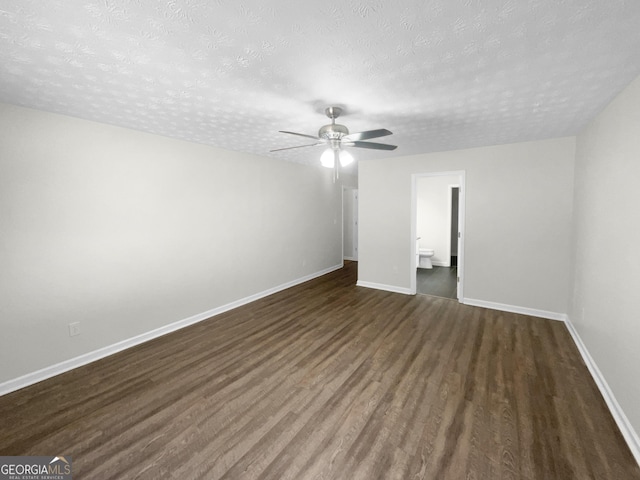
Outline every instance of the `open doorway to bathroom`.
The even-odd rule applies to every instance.
[[[415,174],[413,180],[413,217],[412,233],[415,240],[415,249],[413,253],[415,278],[415,293],[432,295],[455,299],[462,301],[463,271],[463,259],[464,189],[464,172],[440,172],[427,174]]]

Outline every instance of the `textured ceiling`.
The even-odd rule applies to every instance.
[[[394,152],[351,149],[357,159],[377,158],[574,135],[640,72],[640,0],[406,0],[402,1],[362,0],[287,1],[283,0],[98,0],[0,0],[0,101],[60,113],[210,145],[304,163],[318,163],[319,147],[268,153],[272,149],[309,143],[304,139],[277,132],[284,129],[313,135],[328,120],[322,112],[328,104],[346,107],[340,121],[353,132],[383,127],[395,133],[376,141],[399,145]]]

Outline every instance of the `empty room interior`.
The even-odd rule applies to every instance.
[[[0,2],[0,454],[3,469],[35,455],[65,459],[75,478],[340,479],[640,479],[640,214],[640,3],[622,0],[368,1],[285,2],[281,1],[4,1]],[[451,283],[436,294],[421,295],[422,275],[446,272]]]

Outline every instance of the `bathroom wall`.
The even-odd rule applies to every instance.
[[[342,191],[329,170],[228,151],[49,113],[0,104],[0,321],[0,383],[15,378],[273,288],[342,264]],[[80,322],[80,336],[69,337],[68,323]]]
[[[437,266],[450,266],[451,246],[451,185],[458,185],[459,176],[434,176],[432,177],[419,177],[416,181],[416,191],[417,203],[416,207],[417,219],[416,224],[420,247],[434,249],[432,263]]]
[[[575,249],[573,302],[570,315],[571,320],[636,433],[636,449],[640,449],[640,381],[640,304],[637,299],[640,286],[640,191],[638,184],[640,177],[640,77],[633,82],[577,136],[575,183],[575,218],[573,235]]]
[[[360,237],[359,252],[359,283],[410,293],[415,272],[412,268],[411,248],[415,241],[411,234],[411,206],[412,174],[466,170],[466,224],[464,294],[466,300],[476,300],[537,310],[562,315],[568,312],[571,246],[570,241],[573,200],[573,173],[575,138],[556,139],[393,158],[393,162],[382,160],[360,161],[359,172]]]

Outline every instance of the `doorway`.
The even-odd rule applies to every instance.
[[[412,264],[411,293],[423,293],[455,299],[463,302],[464,272],[464,192],[465,171],[460,171],[413,174],[412,179],[412,208],[411,223]]]
[[[451,240],[450,263],[451,267],[457,267],[458,250],[459,220],[458,221],[459,213],[459,185],[450,185],[450,212],[451,217],[450,224],[450,236]]]
[[[343,187],[343,260],[358,261],[358,189],[351,187]]]

